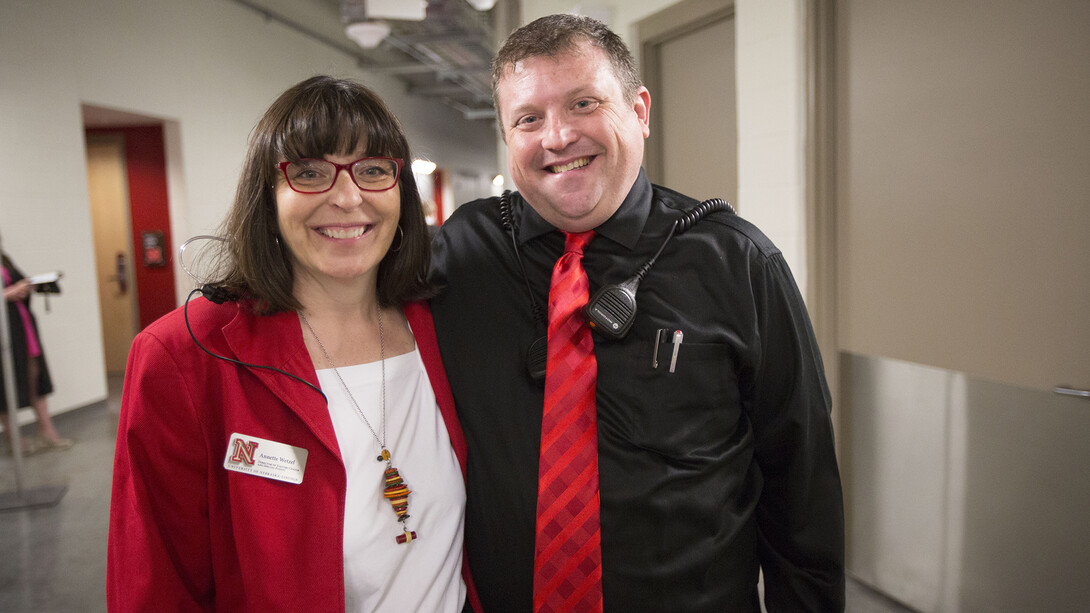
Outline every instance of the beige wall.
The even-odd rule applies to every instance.
[[[955,370],[1014,385],[1046,390],[1059,383],[1090,384],[1090,283],[1085,269],[1090,257],[1090,81],[1090,4],[1080,0],[953,2],[939,1],[909,3],[848,1],[839,3],[839,178],[839,327],[841,349],[864,355],[882,356]]]
[[[806,159],[807,109],[805,28],[809,3],[802,0],[740,0],[736,2],[739,169],[739,203],[743,216],[761,228],[783,252],[803,296],[810,298],[807,268],[806,183]]]

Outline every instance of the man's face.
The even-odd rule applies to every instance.
[[[642,86],[632,101],[625,102],[622,87],[605,52],[586,41],[574,51],[551,57],[540,56],[528,58],[508,67],[497,85],[497,96],[511,176],[521,194],[544,219],[563,231],[580,232],[597,227],[616,211],[636,179],[642,162],[644,140],[649,134],[648,114],[651,96]]]

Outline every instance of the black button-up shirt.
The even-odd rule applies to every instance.
[[[757,612],[757,571],[765,570],[765,599],[771,611],[840,611],[844,605],[844,533],[842,496],[834,449],[829,396],[819,352],[802,299],[781,253],[759,230],[736,215],[718,211],[671,240],[638,287],[636,323],[621,341],[595,333],[604,605],[606,611]],[[469,446],[466,539],[470,566],[484,607],[491,612],[531,611],[538,466],[543,387],[530,378],[525,365],[528,346],[545,331],[536,325],[526,284],[501,217],[498,197],[471,202],[457,209],[435,238],[433,278],[443,287],[432,305],[441,352]],[[599,227],[583,258],[592,296],[600,286],[628,280],[659,248],[675,219],[698,202],[650,183],[642,172],[620,209]],[[530,290],[545,310],[552,267],[563,250],[564,236],[512,193],[512,219]],[[653,367],[656,330],[683,331],[674,372],[669,372],[674,344],[663,343]]]

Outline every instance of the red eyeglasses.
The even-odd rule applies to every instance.
[[[402,159],[382,157],[366,157],[346,164],[338,164],[324,159],[306,158],[296,161],[280,162],[277,166],[282,172],[289,186],[293,191],[310,194],[326,192],[333,187],[338,173],[342,170],[346,170],[358,188],[365,191],[385,191],[396,185],[404,163]]]

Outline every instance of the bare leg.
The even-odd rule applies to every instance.
[[[30,382],[31,405],[35,412],[37,418],[39,434],[45,445],[59,447],[69,447],[72,441],[60,438],[54,426],[49,412],[47,398],[37,393],[37,381],[39,374],[39,363],[40,357],[30,358],[28,367]]]

